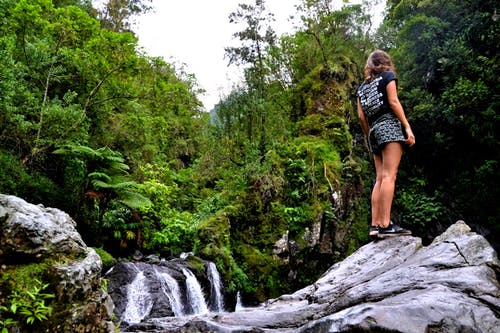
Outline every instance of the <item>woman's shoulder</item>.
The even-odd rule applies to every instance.
[[[389,82],[393,80],[397,80],[396,74],[392,71],[390,70],[388,71],[384,71],[380,73],[380,76],[385,80],[383,81]]]

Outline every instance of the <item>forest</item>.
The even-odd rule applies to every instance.
[[[453,222],[462,219],[499,249],[500,222],[499,207],[499,62],[500,19],[497,0],[388,0],[386,15],[377,30],[373,26],[370,0],[357,4],[324,0],[302,0],[295,10],[301,22],[294,32],[278,36],[273,29],[273,15],[262,0],[236,5],[228,19],[242,30],[234,33],[239,45],[225,48],[228,64],[244,68],[244,80],[207,113],[199,99],[202,92],[194,74],[142,51],[132,28],[133,17],[153,10],[150,0],[109,0],[98,10],[90,0],[0,0],[0,193],[18,196],[30,202],[64,210],[75,220],[86,244],[98,249],[106,267],[115,258],[124,258],[139,251],[169,258],[191,251],[198,256],[216,263],[229,293],[241,292],[256,303],[297,289],[316,280],[327,268],[368,242],[369,200],[374,173],[372,162],[356,113],[356,89],[362,81],[367,55],[376,48],[390,53],[396,65],[399,96],[417,139],[416,146],[405,150],[398,178],[392,219],[428,242]],[[286,253],[275,248],[280,239],[287,243]]]

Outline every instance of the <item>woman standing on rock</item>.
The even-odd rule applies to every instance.
[[[376,180],[373,190],[371,200],[372,218],[370,232],[370,238],[382,238],[401,235],[410,235],[411,231],[397,226],[390,220],[392,203],[394,195],[396,177],[403,150],[402,144],[404,143],[411,147],[415,144],[415,138],[397,95],[396,78],[394,71],[394,66],[390,57],[385,51],[377,50],[369,55],[365,68],[365,79],[357,91],[357,110],[361,126],[369,144],[370,149],[373,154],[376,173]]]

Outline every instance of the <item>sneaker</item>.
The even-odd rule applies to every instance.
[[[383,238],[390,237],[407,235],[411,235],[413,233],[409,230],[403,228],[395,224],[391,221],[388,227],[385,228],[379,227],[378,234],[378,238]]]
[[[369,232],[369,237],[373,240],[377,239],[379,234],[380,227],[378,226],[371,226]]]

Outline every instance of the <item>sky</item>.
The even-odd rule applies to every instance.
[[[255,1],[241,0],[153,0],[154,12],[139,17],[133,30],[138,36],[140,45],[150,56],[162,56],[167,62],[184,66],[187,73],[194,74],[201,88],[206,90],[206,94],[198,96],[203,103],[207,111],[211,110],[216,103],[230,91],[231,87],[241,79],[241,72],[234,65],[228,66],[228,60],[224,58],[224,48],[233,45],[238,45],[232,34],[238,31],[238,26],[228,21],[229,14],[237,9],[239,3],[253,4]],[[294,4],[299,4],[300,0],[266,0],[266,6],[275,16],[276,21],[271,25],[278,35],[292,31],[292,24],[287,18],[295,12]]]
[[[224,48],[233,45],[238,45],[232,34],[242,29],[229,21],[228,16],[237,9],[239,3],[255,4],[255,0],[153,0],[154,12],[143,15],[137,18],[136,23],[133,29],[139,39],[139,44],[149,56],[162,56],[167,62],[184,67],[185,73],[194,74],[200,87],[207,92],[203,95],[198,96],[205,106],[206,111],[210,111],[220,99],[228,94],[232,86],[241,80],[241,71],[233,65],[228,68],[228,60],[224,58]],[[278,36],[287,33],[293,33],[293,24],[288,18],[295,13],[295,7],[301,0],[266,0],[265,4],[267,9],[274,14],[275,20],[271,25]]]

